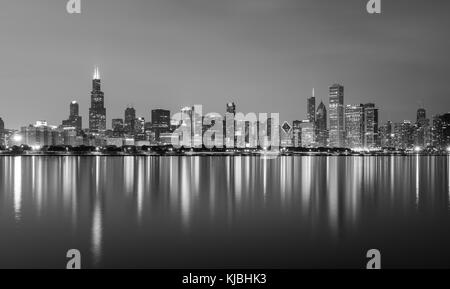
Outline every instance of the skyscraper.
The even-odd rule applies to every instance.
[[[226,108],[227,113],[230,113],[234,115],[236,114],[236,106],[234,102],[229,102],[231,103],[227,103]]]
[[[117,118],[119,119],[112,119],[112,128],[113,132],[122,133],[123,133],[123,119]]]
[[[302,132],[301,127],[301,123],[303,123],[299,120],[295,120],[294,122],[293,120],[293,128],[292,126],[293,132],[293,146],[296,147],[300,147],[302,146],[301,133]]]
[[[433,121],[432,135],[433,137],[433,145],[438,148],[444,149],[444,150],[450,147],[450,113],[445,113],[447,114],[438,115],[434,116]]]
[[[415,145],[421,147],[425,147],[431,144],[431,134],[430,123],[429,119],[426,118],[426,110],[423,108],[419,108],[417,112],[416,129],[416,136]]]
[[[79,105],[76,101],[72,101],[70,104],[70,114],[68,119],[63,121],[62,123],[63,127],[73,127],[77,130],[81,130],[82,128],[82,118],[83,117],[79,116]]]
[[[234,148],[235,146],[236,141],[235,136],[235,126],[236,126],[234,118],[235,118],[236,111],[236,107],[235,103],[231,102],[226,104],[226,113],[224,122],[225,136],[225,146],[228,148]]]
[[[4,130],[4,122],[1,117],[0,120],[0,146],[5,145],[5,139],[4,135],[5,137]]]
[[[363,145],[367,148],[374,148],[380,145],[379,141],[378,128],[379,125],[378,120],[378,110],[373,103],[364,104],[364,141]]]
[[[316,113],[316,121],[315,125],[316,133],[316,141],[319,146],[327,146],[328,133],[327,128],[327,111],[325,106],[322,101],[321,102],[318,107]]]
[[[401,141],[397,142],[397,147],[399,147],[403,149],[413,148],[414,144],[415,134],[415,128],[413,122],[409,120],[404,120],[400,125],[400,140]]]
[[[161,132],[168,132],[170,129],[170,125],[171,117],[170,112],[169,110],[159,109],[155,109],[151,111],[151,121],[153,129],[157,130]]]
[[[89,110],[89,127],[90,131],[95,132],[102,132],[106,130],[106,110],[104,104],[104,94],[101,90],[101,83],[100,74],[98,68],[96,68],[94,74],[92,83],[93,87],[91,93],[91,106]]]
[[[421,123],[425,121],[426,119],[426,110],[423,108],[419,108],[417,111],[417,123]]]
[[[314,89],[313,89],[311,97],[307,98],[307,118],[310,122],[314,124],[315,123],[315,119],[316,103]]]
[[[393,133],[393,125],[391,121],[387,121],[386,123],[379,128],[379,132],[380,146],[383,147],[393,147],[393,140],[395,136]]]
[[[345,143],[344,113],[344,86],[337,84],[333,84],[329,89],[329,104],[330,130],[329,132],[330,146],[335,147],[343,147]]]
[[[129,134],[130,135],[134,135],[135,131],[136,113],[135,109],[132,107],[130,106],[125,109],[124,128],[125,133]]]
[[[357,105],[346,105],[345,110],[345,118],[346,140],[346,146],[350,148],[359,148],[363,147],[364,131],[364,107],[361,103]]]
[[[145,122],[145,118],[143,117],[139,117],[135,119],[135,133],[138,134],[144,134]]]
[[[301,135],[301,141],[302,147],[308,147],[315,146],[315,134],[314,123],[313,123],[308,120],[305,120],[300,123]]]

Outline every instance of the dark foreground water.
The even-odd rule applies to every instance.
[[[67,249],[78,248],[82,254],[82,268],[323,268],[348,267],[365,268],[367,249],[378,248],[382,255],[382,267],[450,267],[450,166],[448,157],[297,157],[289,156],[266,161],[257,157],[0,157],[0,268],[65,268]]]

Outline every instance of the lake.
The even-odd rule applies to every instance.
[[[450,268],[450,162],[447,156],[281,156],[273,160],[252,156],[205,157],[171,156],[130,156],[122,157],[100,156],[5,156],[0,158],[0,268],[66,268],[66,251],[73,248],[81,251],[83,268],[227,268],[271,268],[276,269],[319,268],[365,268],[367,249],[380,249],[382,268]]]

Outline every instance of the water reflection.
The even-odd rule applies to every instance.
[[[195,244],[196,251],[211,246],[205,232],[210,238],[227,239],[229,244],[238,244],[244,235],[250,238],[259,234],[269,243],[271,230],[284,237],[278,241],[297,244],[299,250],[304,245],[322,241],[340,243],[350,234],[356,234],[368,223],[383,224],[388,217],[394,220],[414,216],[419,210],[430,216],[440,215],[447,221],[450,208],[450,162],[448,157],[280,157],[276,159],[261,159],[254,157],[241,156],[233,157],[0,157],[0,196],[1,206],[0,223],[6,232],[11,227],[11,240],[28,247],[34,236],[45,233],[49,236],[68,235],[63,247],[71,247],[72,241],[81,248],[89,248],[91,266],[101,267],[112,254],[108,247],[124,246],[131,251],[139,240],[147,240],[138,249],[146,250],[161,236],[172,236],[160,240],[163,252],[165,244],[179,240],[180,244]],[[0,252],[7,252],[10,242],[0,241]],[[20,232],[16,233],[18,223]]]
[[[22,157],[18,157],[14,159],[14,176],[13,174],[14,182],[14,186],[13,190],[14,198],[14,208],[15,218],[17,223],[20,223],[21,219],[22,193]]]

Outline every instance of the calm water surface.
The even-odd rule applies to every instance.
[[[78,248],[82,254],[82,267],[87,268],[302,268],[366,267],[365,252],[372,247],[381,250],[383,267],[450,267],[450,163],[448,157],[280,157],[274,160],[264,160],[256,157],[0,157],[0,268],[65,268],[67,249]]]

